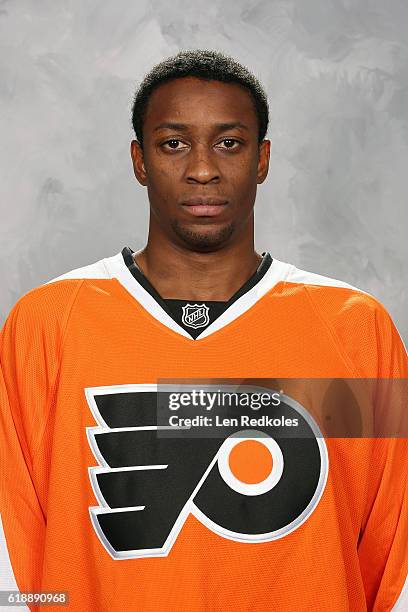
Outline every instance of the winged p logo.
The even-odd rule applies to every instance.
[[[158,435],[157,414],[158,384],[130,384],[85,388],[85,396],[98,426],[86,428],[89,445],[99,465],[88,467],[90,481],[98,504],[89,508],[92,525],[103,546],[114,559],[124,559],[167,556],[189,514],[193,514],[204,526],[220,536],[243,543],[266,542],[285,536],[306,521],[316,508],[325,487],[328,470],[328,458],[326,445],[313,418],[301,405],[289,398],[279,408],[285,418],[297,417],[303,430],[301,438],[273,438],[269,431],[257,431],[257,439],[270,454],[271,473],[259,483],[251,484],[239,481],[231,470],[230,456],[237,446],[251,437],[251,430],[241,428],[226,437],[162,437]]]

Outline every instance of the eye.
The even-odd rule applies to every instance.
[[[224,142],[225,146],[220,148],[233,149],[235,149],[239,147],[234,145],[238,145],[242,144],[237,140],[233,138],[226,138],[222,140],[220,144]]]
[[[183,144],[181,140],[172,138],[174,139],[170,139],[162,144],[163,147],[167,149],[176,150],[180,150],[185,147],[181,147],[177,145],[182,144]]]

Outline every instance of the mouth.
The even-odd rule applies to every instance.
[[[181,204],[186,211],[188,213],[194,216],[211,217],[219,215],[223,213],[228,204],[228,201],[221,197],[203,197],[197,196],[181,202]]]

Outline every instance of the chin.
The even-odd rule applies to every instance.
[[[172,225],[172,229],[179,239],[181,239],[184,244],[193,250],[201,250],[205,251],[218,249],[225,245],[229,241],[235,230],[235,226],[233,222],[227,224],[220,227],[201,226],[195,225],[194,226],[182,224],[176,221]]]

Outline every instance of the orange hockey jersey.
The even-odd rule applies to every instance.
[[[408,379],[408,357],[400,337],[387,312],[375,298],[343,282],[303,271],[275,259],[262,278],[193,339],[131,274],[121,253],[74,271],[29,292],[15,304],[1,332],[0,488],[0,590],[67,594],[67,608],[76,611],[277,611],[383,612],[408,610],[408,449],[406,436],[374,437],[371,426],[376,417],[374,404],[370,404],[359,436],[325,435],[320,414],[312,414],[301,390],[282,393],[286,413],[276,407],[275,415],[303,425],[309,436],[276,437],[257,420],[238,424],[235,433],[215,436],[182,436],[159,434],[157,400],[163,381],[216,380],[241,381],[261,387],[266,379],[289,385],[289,380],[364,379]],[[18,600],[32,610],[43,609],[32,599]],[[170,409],[173,420],[181,414],[173,404]],[[214,409],[200,416],[217,420]]]

